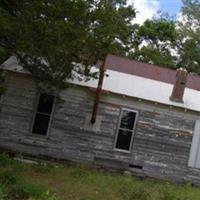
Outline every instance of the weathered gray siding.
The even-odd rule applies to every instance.
[[[196,183],[200,183],[200,171],[196,169],[188,168],[188,162],[190,149],[195,122],[199,117],[199,113],[186,112],[183,110],[141,101],[135,99],[112,94],[103,94],[99,108],[97,122],[93,125],[89,123],[93,104],[93,98],[94,92],[86,88],[82,88],[78,86],[70,88],[61,93],[61,97],[66,101],[62,104],[56,103],[50,131],[48,138],[30,134],[37,94],[35,83],[29,76],[15,73],[9,73],[6,84],[7,90],[2,100],[0,115],[0,146],[24,153],[40,156],[48,156],[60,159],[64,159],[84,163],[95,164],[127,170],[158,178],[180,181],[189,180]],[[131,153],[127,153],[113,150],[119,114],[121,107],[125,107],[139,111],[139,115]]]

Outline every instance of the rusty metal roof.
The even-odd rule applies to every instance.
[[[176,80],[176,70],[171,69],[162,67],[161,66],[149,64],[141,62],[127,58],[113,55],[109,54],[107,57],[106,64],[106,68],[112,70],[124,73],[138,76],[146,78],[163,82],[171,84],[174,84]],[[196,90],[200,90],[200,76],[196,75],[189,74],[186,86],[188,88]]]
[[[171,69],[163,67],[156,65],[149,64],[141,62],[131,59],[114,55],[109,54],[107,57],[106,62],[106,68],[115,71],[146,78],[171,84],[174,84],[176,80],[176,70]],[[0,66],[1,69],[23,73],[30,74],[20,66],[19,65],[15,57],[13,56],[12,56]],[[200,77],[199,75],[195,75],[189,74],[186,86],[188,88],[200,91]]]

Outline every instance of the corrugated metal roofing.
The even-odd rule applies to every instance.
[[[187,87],[185,91],[183,99],[184,103],[171,102],[169,98],[173,89],[173,85],[176,80],[176,70],[169,69],[154,65],[148,64],[125,58],[112,55],[107,56],[106,64],[107,72],[108,76],[105,76],[103,84],[103,90],[109,91],[113,93],[134,97],[164,104],[191,110],[200,111],[200,76],[197,76],[189,74],[188,77]],[[4,63],[1,67],[3,69],[20,73],[28,73],[22,67],[18,65],[15,58],[12,57]],[[97,88],[98,79],[92,79],[86,82],[74,79],[73,81],[68,80],[69,82],[80,85],[88,87]],[[92,70],[96,71],[98,70],[95,66]]]
[[[155,65],[145,63],[136,61],[128,58],[112,55],[108,55],[107,58],[106,64],[106,68],[111,70],[142,77],[167,83],[172,84],[174,84],[176,80],[176,70],[170,69]],[[200,91],[200,76],[196,75],[189,74],[188,76],[188,80],[186,86],[188,88],[189,88]]]

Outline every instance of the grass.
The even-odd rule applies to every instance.
[[[0,155],[0,200],[18,200],[16,199],[25,200],[200,200],[200,188],[193,187],[189,184],[181,185],[172,184],[167,182],[155,181],[147,179],[142,180],[136,177],[105,171],[106,170],[93,169],[82,166],[70,166],[54,164],[45,164],[41,163],[37,164],[30,164],[20,163],[16,161],[13,161],[5,155]]]

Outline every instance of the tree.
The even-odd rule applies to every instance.
[[[175,68],[176,64],[176,59],[174,55],[173,54],[172,49],[175,49],[176,45],[176,41],[178,36],[176,30],[176,26],[174,21],[167,18],[165,18],[161,16],[161,17],[150,20],[146,20],[142,25],[138,27],[138,30],[135,36],[134,45],[134,49],[135,49],[132,55],[131,56],[136,59],[142,61],[153,64],[161,65],[166,67]]]
[[[178,65],[182,67],[185,67],[188,71],[200,74],[200,2],[196,0],[183,0],[182,15],[182,21],[178,23],[180,24],[178,29],[179,33],[178,47],[179,45],[178,52],[179,57],[178,61]]]
[[[81,75],[86,75],[86,77],[92,77],[95,75],[90,73],[90,67],[98,61],[103,59],[109,53],[113,53],[121,55],[125,55],[129,49],[128,45],[131,40],[131,36],[134,31],[134,27],[131,22],[135,16],[135,11],[131,6],[127,6],[125,0],[117,0],[113,1],[107,0],[52,0],[23,0],[19,1],[11,0],[0,0],[0,19],[2,23],[0,29],[0,55],[15,55],[23,66],[45,87],[58,90],[63,89],[66,78],[73,78],[76,74]]]
[[[163,66],[174,68],[182,67],[193,73],[200,74],[200,2],[197,0],[183,0],[182,15],[182,19],[176,20],[161,16],[155,19],[147,20],[143,25],[139,26],[137,30],[135,35],[134,46],[134,51],[131,56],[136,59],[142,61]]]

